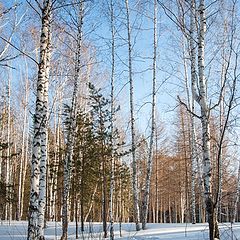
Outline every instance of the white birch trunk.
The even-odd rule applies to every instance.
[[[157,129],[156,127],[155,134],[155,167],[156,171],[155,186],[156,184],[155,189],[156,195],[155,200],[156,216],[156,223],[159,223],[159,186],[158,182],[159,177],[158,170],[158,156],[157,152],[158,148],[158,140]]]
[[[95,197],[98,187],[98,183],[97,183],[94,189],[94,191],[92,195],[91,200],[89,205],[89,209],[85,217],[84,218],[84,222],[86,222],[92,210],[94,202]]]
[[[4,119],[5,113],[5,105],[6,103],[4,98],[3,106],[1,114],[0,130],[1,132],[0,140],[0,144],[2,144],[2,146],[0,146],[0,179],[2,182],[6,181],[5,174],[5,169],[4,152],[4,148],[3,146],[5,142],[5,138],[6,124],[5,117]],[[5,219],[4,218],[4,209],[2,209],[2,213],[1,211],[0,216],[1,220]],[[4,94],[2,91],[1,93],[4,95]]]
[[[204,60],[205,54],[205,42],[204,44],[205,38],[206,24],[205,9],[205,5],[204,0],[201,0],[199,9],[200,13],[200,32],[198,42],[198,67],[199,75],[200,97],[200,102],[201,112],[202,132],[203,148],[204,174],[204,182],[205,192],[206,198],[209,198],[211,194],[211,172],[210,151],[210,140],[209,117],[209,109],[207,105],[206,85],[205,72],[204,74],[205,66]]]
[[[37,87],[37,93],[36,106],[34,120],[34,128],[33,145],[32,160],[31,183],[29,213],[28,236],[28,240],[40,239],[44,239],[42,227],[44,223],[45,196],[44,191],[45,193],[45,178],[47,151],[47,107],[47,89],[49,59],[50,16],[51,0],[46,0],[43,2],[42,15],[42,22],[40,42],[40,57],[38,74]],[[41,175],[41,187],[39,184],[40,178],[40,167],[42,172]]]
[[[191,203],[192,219],[192,224],[195,224],[196,222],[196,198],[195,193],[196,175],[196,164],[198,156],[197,154],[196,143],[195,122],[193,116],[191,116],[191,143],[192,147],[191,158]],[[194,100],[192,103],[192,111],[194,111]]]
[[[209,113],[207,108],[206,95],[206,89],[204,71],[204,43],[206,23],[204,9],[201,19],[201,30],[199,34],[198,45],[198,65],[199,71],[197,74],[196,68],[196,49],[195,38],[197,30],[196,27],[196,15],[197,17],[196,8],[196,0],[191,0],[190,25],[190,35],[189,39],[190,47],[191,74],[191,81],[192,103],[191,110],[194,114],[195,107],[194,100],[201,106],[201,114],[206,116],[203,117],[205,124],[202,120],[202,129],[205,129],[203,134],[204,138],[202,139],[205,144],[203,147],[203,159],[207,159],[203,161],[205,166],[205,171],[210,165],[210,152],[209,125],[208,121]],[[195,124],[194,117],[192,114],[191,119],[191,145],[192,151],[191,155],[192,163],[191,169],[192,173],[191,190],[192,196],[192,220],[193,224],[196,220],[195,213],[195,189],[194,191],[196,175],[195,172],[198,166],[199,177],[199,181],[200,191],[203,198],[205,198],[202,189],[202,181],[200,165],[200,161],[198,157],[197,149],[196,145],[196,141]],[[197,75],[199,76],[199,83],[200,87],[199,94],[198,93],[196,84],[197,80]],[[210,183],[207,177],[205,182],[209,185],[208,189],[210,190]],[[206,144],[205,137],[208,143]],[[203,176],[207,176],[206,174]],[[209,157],[206,156],[209,155]]]
[[[27,133],[26,138],[25,148],[24,155],[23,169],[22,178],[21,196],[22,196],[20,211],[20,217],[24,216],[23,215],[24,202],[25,198],[24,200],[25,187],[26,177],[28,166],[28,160],[29,158],[28,153],[28,149],[29,143],[28,145],[29,138],[29,134],[28,135]],[[29,120],[27,120],[27,127],[29,130]]]
[[[24,179],[23,176],[24,168],[25,164],[25,160],[26,142],[25,144],[26,138],[26,134],[28,123],[27,112],[28,94],[28,73],[26,73],[25,87],[25,96],[23,109],[24,111],[23,123],[22,140],[21,157],[20,161],[19,180],[18,197],[17,214],[17,220],[21,220],[22,206],[23,199],[23,195],[22,192],[24,191],[23,184]],[[27,72],[27,66],[26,68],[26,72]],[[23,191],[22,189],[23,187]]]
[[[238,204],[239,200],[240,188],[240,164],[239,162],[238,173],[238,177],[237,186],[235,200],[234,205],[233,220],[232,222],[235,223],[237,216]]]
[[[210,150],[210,133],[209,120],[210,110],[207,104],[207,89],[205,75],[205,65],[204,61],[205,55],[205,40],[206,24],[205,5],[205,1],[201,0],[199,8],[200,22],[200,31],[198,37],[198,66],[199,88],[199,96],[200,94],[199,102],[201,110],[202,137],[203,151],[203,169],[204,191],[206,207],[206,210],[208,214],[209,234],[210,240],[214,240],[214,238],[218,239],[219,237],[218,226],[217,226],[215,209],[216,207],[213,200],[211,189],[211,176],[212,172]]]
[[[54,153],[54,159],[52,169],[52,175],[50,181],[50,186],[49,194],[50,204],[49,211],[50,217],[51,219],[56,221],[56,196],[57,192],[58,178],[57,178],[60,154],[60,131],[61,119],[60,121],[61,112],[62,98],[61,93],[62,89],[60,89],[60,94],[58,91],[57,96],[57,98],[59,103],[55,108],[54,125],[55,130]]]
[[[134,220],[136,224],[136,231],[140,231],[140,219],[139,204],[139,200],[137,182],[137,171],[136,154],[135,133],[135,122],[134,113],[133,92],[133,82],[132,61],[132,48],[131,33],[130,20],[129,5],[128,0],[125,0],[126,11],[127,23],[128,44],[128,68],[129,74],[130,94],[130,111],[131,131],[131,141],[132,161],[132,178],[133,196],[134,216]]]
[[[44,89],[43,94],[43,106],[42,113],[41,136],[41,152],[40,171],[39,186],[38,219],[38,235],[39,239],[44,239],[44,222],[45,218],[46,198],[46,190],[47,172],[48,146],[48,87],[49,83],[50,61],[50,55],[51,33],[51,29],[50,25],[51,17],[51,0],[46,1],[46,11],[43,15],[45,21],[46,27],[46,39],[47,43],[45,55],[45,82],[43,86]]]
[[[147,164],[147,173],[145,182],[145,186],[144,199],[142,213],[143,217],[142,222],[142,230],[146,229],[147,218],[148,216],[149,203],[150,187],[152,171],[153,155],[153,147],[155,131],[155,119],[156,91],[156,77],[157,49],[157,3],[158,5],[157,0],[154,0],[154,34],[153,39],[154,37],[153,48],[153,69],[152,90],[152,106],[151,119],[152,117],[151,126],[151,131],[149,148],[149,152]]]
[[[11,165],[12,167],[11,160],[11,147],[10,141],[11,141],[10,137],[11,131],[11,78],[10,80],[11,77],[9,73],[8,80],[8,98],[7,96],[8,101],[7,114],[8,112],[7,119],[7,147],[6,166],[6,196],[8,199],[7,204],[6,202],[5,220],[9,220],[9,222],[11,221],[12,213],[12,207],[11,198],[12,198],[11,194],[12,190],[11,175]]]
[[[24,203],[25,198],[25,194],[24,196],[25,190],[26,176],[28,167],[28,163],[29,157],[28,153],[29,139],[29,133],[26,133],[25,140],[25,146],[23,154],[23,159],[22,174],[22,178],[21,194],[20,210],[19,215],[21,219],[23,215],[24,206],[25,202]],[[26,129],[29,129],[29,120],[27,115],[26,124]]]
[[[49,215],[49,217],[53,222],[54,216],[54,209],[54,194],[55,172],[55,164],[57,161],[57,150],[58,152],[57,143],[58,139],[57,115],[57,104],[54,104],[54,143],[54,155],[53,162],[49,164],[52,167],[48,167],[48,176],[49,200],[48,209],[47,211]],[[58,99],[58,92],[55,94],[57,95],[56,99]]]
[[[68,210],[69,204],[69,193],[71,176],[72,168],[72,162],[73,150],[76,120],[77,95],[79,83],[80,71],[80,59],[81,55],[82,37],[83,14],[83,1],[80,1],[78,16],[78,25],[76,53],[74,79],[74,86],[70,111],[69,127],[68,131],[67,140],[66,155],[64,159],[64,188],[63,193],[62,224],[62,233],[61,240],[66,240],[68,235],[68,222],[69,208]]]
[[[198,96],[196,88],[196,45],[194,41],[195,37],[196,29],[196,23],[195,19],[196,13],[196,7],[195,0],[192,0],[191,3],[192,4],[190,16],[190,41],[189,39],[190,44],[191,74],[191,84],[192,99],[191,101],[192,103],[191,110],[193,114],[195,111],[195,99],[199,97]],[[194,116],[192,113],[190,118],[191,124],[191,203],[192,219],[192,223],[195,224],[196,222],[196,212],[195,193],[195,189],[196,169],[196,165],[198,156],[197,151],[196,140],[195,125],[195,121]]]

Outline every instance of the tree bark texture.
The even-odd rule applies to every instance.
[[[45,177],[47,153],[47,135],[46,131],[47,127],[47,114],[48,108],[47,104],[48,78],[49,71],[50,37],[50,20],[51,4],[51,0],[46,0],[43,2],[42,15],[42,21],[40,43],[40,56],[37,85],[37,92],[36,105],[34,119],[34,125],[33,146],[32,155],[31,184],[30,197],[29,212],[28,235],[28,240],[40,239],[44,239],[42,227],[42,221],[44,221],[45,199],[45,194],[46,188],[44,181],[45,181]],[[39,171],[43,171],[41,175]],[[40,211],[38,210],[40,205]]]
[[[196,30],[196,22],[195,18],[196,14],[196,7],[195,0],[192,0],[192,6],[190,16],[190,48],[191,70],[191,79],[192,99],[191,104],[192,102],[191,109],[191,110],[193,114],[195,111],[195,98],[197,98],[196,81],[196,45],[194,41]],[[196,212],[195,193],[195,189],[196,169],[196,165],[198,156],[196,143],[195,122],[195,118],[192,113],[191,115],[190,119],[191,123],[191,203],[192,219],[192,223],[195,224],[196,222]]]
[[[206,24],[205,5],[205,1],[201,0],[199,7],[199,19],[200,31],[198,37],[198,66],[199,88],[199,103],[201,110],[202,139],[203,149],[203,172],[204,190],[206,209],[208,215],[209,231],[209,236],[210,240],[214,240],[214,238],[219,239],[219,234],[216,216],[215,205],[213,202],[213,198],[211,190],[211,186],[212,176],[211,178],[212,171],[210,151],[210,131],[209,122],[210,110],[208,106],[207,99],[207,90],[205,74],[205,40]]]

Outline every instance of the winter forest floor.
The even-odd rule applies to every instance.
[[[208,239],[208,229],[207,224],[194,224],[196,225],[188,224],[148,224],[147,230],[144,231],[142,230],[138,232],[135,231],[135,225],[131,223],[126,223],[122,224],[122,237],[120,237],[119,224],[115,223],[115,239],[120,239],[125,240],[129,239],[134,240],[159,240],[157,239],[166,240],[170,239],[173,240],[203,240]],[[23,221],[19,222],[13,221],[9,224],[8,222],[2,222],[0,226],[0,240],[9,240],[13,239],[20,240],[26,239],[27,227],[27,222]],[[231,226],[230,222],[225,224],[220,224],[221,240],[240,240],[240,223],[236,223]],[[80,228],[79,231],[79,239],[102,239],[102,225],[99,223],[94,223],[92,224],[86,223],[85,228],[84,234],[80,233]],[[60,239],[61,233],[61,223],[57,222],[48,222],[45,231],[46,240],[55,240]],[[69,239],[76,239],[75,234],[75,223],[70,223],[69,228]]]

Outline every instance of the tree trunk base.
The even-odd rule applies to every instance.
[[[218,225],[216,213],[216,209],[210,196],[206,200],[206,210],[208,214],[209,232],[209,239],[212,240],[219,240],[220,238],[219,230]]]

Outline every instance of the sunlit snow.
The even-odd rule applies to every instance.
[[[135,225],[132,223],[126,223],[122,224],[122,237],[120,237],[119,224],[116,222],[114,226],[115,230],[115,239],[121,239],[125,240],[129,239],[134,240],[176,240],[204,240],[204,239],[208,240],[208,228],[207,224],[197,224],[193,225],[189,223],[189,224],[147,224],[147,230],[135,232]],[[17,222],[18,221],[7,222],[3,221],[0,226],[0,240],[9,240],[13,239],[20,240],[26,239],[27,233],[27,222],[23,221]],[[79,227],[79,239],[102,239],[102,225],[99,223],[85,223],[85,231],[82,233],[80,230],[80,224]],[[232,225],[229,223],[225,224],[220,224],[221,239],[226,240],[240,240],[240,223],[236,223]],[[56,240],[60,239],[61,235],[61,223],[57,222],[47,222],[47,225],[45,231],[46,240]],[[75,223],[69,223],[69,239],[76,239]]]

